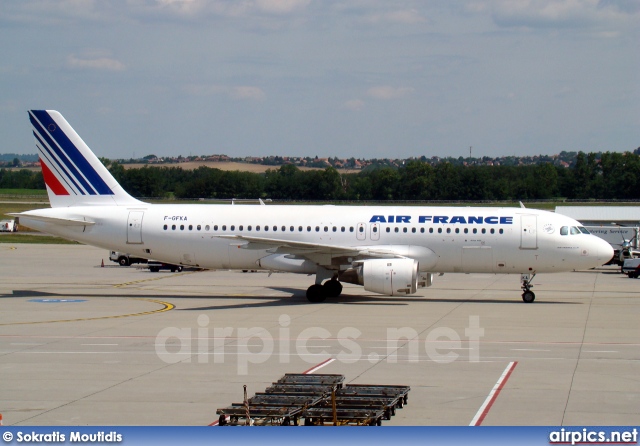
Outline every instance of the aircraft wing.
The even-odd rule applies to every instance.
[[[286,240],[271,238],[237,235],[222,235],[216,237],[246,242],[246,243],[237,246],[242,249],[251,249],[266,250],[271,253],[278,254],[291,254],[306,257],[311,257],[315,255],[328,255],[332,257],[342,257],[365,258],[375,257],[380,258],[403,258],[405,257],[390,247],[385,250],[385,246],[368,247],[348,246],[323,244]]]

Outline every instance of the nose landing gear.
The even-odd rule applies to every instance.
[[[532,281],[536,274],[535,275],[535,271],[533,274],[525,273],[521,274],[522,287],[521,287],[523,291],[522,296],[522,300],[526,303],[530,303],[534,302],[535,298],[535,293],[530,289],[533,288]]]

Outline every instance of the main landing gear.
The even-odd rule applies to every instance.
[[[530,303],[534,302],[535,298],[535,293],[530,289],[534,286],[531,283],[536,274],[535,273],[531,274],[525,273],[527,274],[521,274],[522,285],[521,287],[523,291],[522,296],[522,300],[526,303]]]
[[[328,297],[337,297],[341,294],[343,287],[341,283],[336,278],[332,278],[323,284],[315,284],[311,286],[307,289],[306,296],[309,301],[316,303],[324,301]]]

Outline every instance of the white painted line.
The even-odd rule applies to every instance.
[[[542,352],[549,352],[552,350],[538,349],[510,349],[513,351],[525,351]]]
[[[619,353],[619,351],[583,351],[586,353]]]
[[[335,361],[335,358],[331,358],[311,368],[304,372],[302,373],[305,374],[311,374],[324,367]]]
[[[100,344],[95,343],[91,344],[80,344],[83,346],[116,346],[119,344]]]
[[[478,426],[482,423],[505,384],[518,362],[510,362],[503,372],[491,391],[469,425],[470,426]]]

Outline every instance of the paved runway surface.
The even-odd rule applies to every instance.
[[[280,274],[217,271],[152,272],[135,266],[124,268],[108,261],[108,252],[86,246],[0,244],[0,411],[7,425],[207,425],[217,420],[216,409],[242,400],[242,386],[247,383],[250,394],[261,391],[286,372],[299,373],[325,363],[316,373],[342,373],[349,383],[410,385],[409,404],[382,425],[467,425],[480,422],[484,425],[638,425],[640,418],[640,280],[629,279],[610,267],[573,273],[540,275],[534,281],[537,300],[532,305],[521,302],[518,276],[448,274],[436,279],[434,286],[407,298],[384,297],[365,292],[361,287],[346,285],[342,297],[319,304],[309,304],[303,295],[314,277]]]

